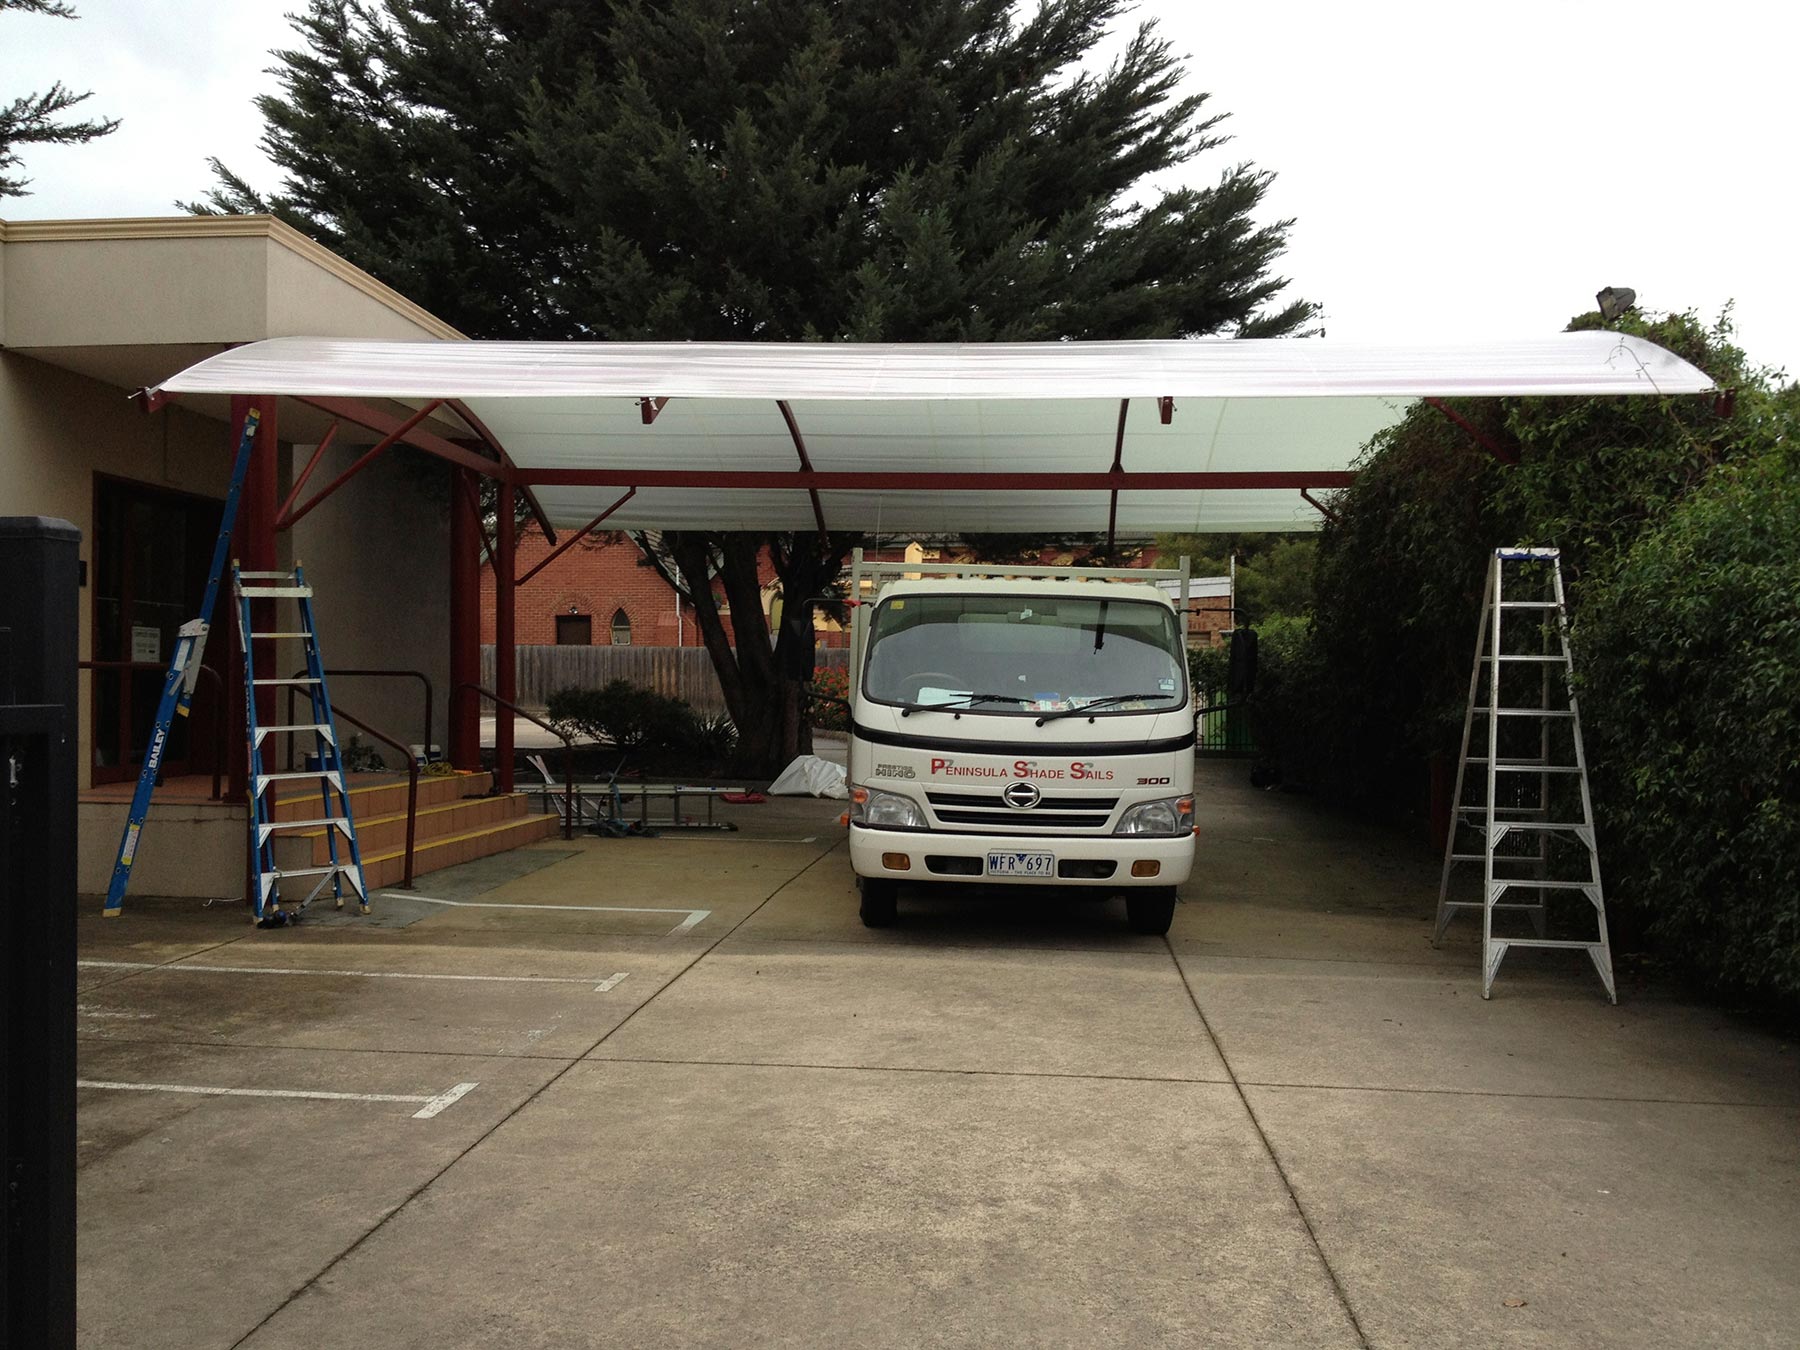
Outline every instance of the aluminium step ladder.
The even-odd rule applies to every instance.
[[[1612,1002],[1617,1003],[1589,782],[1576,696],[1559,550],[1552,548],[1496,549],[1489,563],[1444,860],[1433,946],[1460,909],[1482,911],[1482,995],[1485,1000],[1507,951],[1515,947],[1562,948],[1587,952]],[[1556,937],[1549,933],[1553,896],[1578,894],[1592,910],[1595,938]],[[1451,899],[1452,874],[1459,865],[1482,866],[1480,899]],[[1530,936],[1497,935],[1496,917],[1508,922],[1519,915],[1531,920]],[[1474,741],[1478,715],[1486,722],[1483,742]],[[1510,598],[1506,589],[1509,573],[1516,583]]]
[[[253,918],[261,926],[279,926],[289,921],[290,911],[283,911],[282,881],[290,878],[311,880],[310,889],[291,913],[297,914],[329,887],[338,908],[343,908],[346,888],[355,895],[361,914],[370,912],[341,753],[311,606],[313,593],[298,562],[292,572],[243,572],[234,561],[232,571],[245,676],[246,724],[249,734],[252,855],[254,859]],[[257,677],[253,655],[254,639],[300,639],[305,651],[305,676],[286,678]],[[324,828],[329,860],[325,865],[283,869],[276,864],[275,837],[281,831]],[[256,705],[258,687],[297,686],[307,694],[310,720],[292,724],[258,725]],[[265,767],[267,738],[279,734],[312,738],[314,768],[289,772],[268,772]],[[320,815],[311,819],[281,820],[274,815],[279,783],[317,783],[321,805]],[[295,628],[253,629],[253,609],[257,601],[294,602],[299,617]]]
[[[253,408],[247,411],[234,463],[198,617],[179,627],[158,706],[103,909],[104,916],[118,918],[175,718],[188,718],[205,650],[211,621],[259,425],[261,412]]]

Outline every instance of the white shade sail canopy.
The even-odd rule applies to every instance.
[[[245,394],[407,405],[456,400],[510,460],[515,482],[532,490],[556,526],[580,527],[633,488],[637,490],[606,521],[610,528],[830,529],[890,532],[1209,531],[1310,528],[1318,519],[1298,490],[1337,486],[1369,437],[1400,420],[1413,399],[1460,396],[1690,394],[1714,387],[1699,369],[1651,343],[1611,332],[1588,332],[1481,343],[1357,345],[1319,340],[1193,340],[1001,344],[405,342],[286,338],[257,342],[210,357],[162,383],[159,394]]]

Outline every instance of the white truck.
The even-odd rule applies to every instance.
[[[1076,887],[1125,896],[1130,924],[1137,932],[1165,934],[1195,853],[1193,782],[1196,717],[1186,664],[1187,559],[1175,570],[866,562],[858,549],[853,562],[850,674],[849,837],[863,923],[876,928],[894,923],[901,882]]]

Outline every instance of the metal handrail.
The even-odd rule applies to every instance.
[[[562,742],[564,748],[565,798],[563,813],[563,838],[573,839],[573,824],[576,805],[573,759],[574,744],[572,738],[559,728],[477,684],[465,682],[457,685],[452,695],[466,689],[517,715],[522,717],[549,732]]]
[[[199,666],[200,675],[213,681],[220,702],[215,717],[215,745],[212,792],[212,800],[223,800],[222,777],[225,760],[227,709],[224,698],[223,680],[217,671],[203,664]],[[78,662],[78,668],[86,670],[144,670],[167,674],[167,663],[108,660],[83,660]]]
[[[433,724],[433,695],[431,681],[425,673],[410,669],[369,669],[328,668],[323,672],[328,677],[372,677],[417,679],[421,683],[424,694],[424,734],[421,742],[425,755],[429,758]],[[287,688],[288,723],[293,723],[294,691],[293,685]],[[290,742],[288,761],[289,769],[293,764],[293,748]],[[293,678],[300,678],[307,673],[303,668],[293,673]],[[402,752],[410,757],[410,750],[402,746]]]
[[[418,759],[411,753],[410,748],[351,714],[333,701],[331,707],[334,716],[353,725],[399,752],[405,759],[408,772],[408,794],[403,889],[413,889],[415,840],[419,770]],[[347,770],[342,758],[343,747],[334,747],[334,757],[337,769],[345,776],[345,786],[348,791]],[[293,738],[290,734],[290,747]]]

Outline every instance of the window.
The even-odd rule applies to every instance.
[[[592,641],[592,621],[589,615],[568,614],[555,616],[555,639],[557,645],[590,645]]]
[[[890,704],[961,704],[976,713],[1001,715],[1076,710],[1095,705],[1103,715],[1175,710],[1187,702],[1186,681],[1175,614],[1171,606],[1133,600],[1098,599],[1061,593],[1039,595],[1010,592],[974,594],[906,593],[882,601],[872,619],[862,688],[869,699]]]
[[[631,625],[629,617],[621,607],[616,610],[611,622],[611,644],[615,646],[631,646]]]

